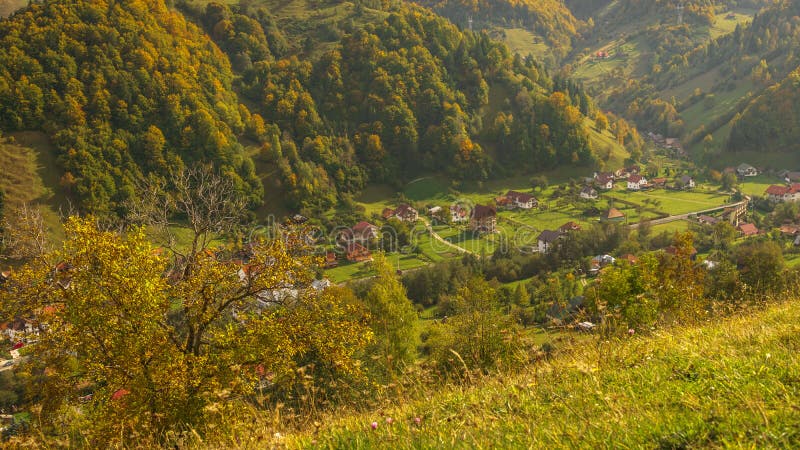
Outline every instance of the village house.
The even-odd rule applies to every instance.
[[[465,222],[469,220],[469,213],[468,209],[459,205],[455,204],[450,206],[451,222],[458,223]]]
[[[350,228],[343,230],[339,233],[339,242],[365,244],[379,237],[379,231],[378,227],[367,222],[363,221]]]
[[[741,163],[736,169],[736,171],[740,177],[753,177],[759,174],[758,170],[754,167],[746,163]]]
[[[664,142],[664,146],[669,149],[682,149],[682,145],[679,139],[677,138],[666,138]]]
[[[497,196],[499,197],[495,197],[494,202],[497,208],[502,208],[507,210],[511,210],[515,208],[515,206],[511,200],[508,197],[504,196]]]
[[[665,144],[665,140],[664,136],[660,134],[656,134],[652,132],[648,132],[647,135],[656,145],[662,146]]]
[[[737,226],[737,231],[743,235],[743,236],[748,237],[754,236],[759,234],[759,231],[755,225],[750,223],[744,223]]]
[[[651,183],[652,187],[658,188],[662,188],[666,187],[668,181],[667,178],[662,177],[658,177],[650,180],[650,185]]]
[[[584,199],[591,200],[595,200],[599,198],[598,194],[596,190],[590,186],[585,186],[581,191],[580,193],[580,197]]]
[[[407,204],[402,204],[395,209],[388,208],[384,208],[381,214],[382,218],[386,220],[394,217],[401,221],[410,222],[417,222],[419,214],[416,209]]]
[[[609,190],[613,189],[614,185],[614,176],[612,173],[604,172],[602,173],[595,173],[594,178],[596,184],[600,189],[605,190]]]
[[[630,175],[627,180],[627,189],[630,190],[637,191],[645,188],[648,186],[647,181],[643,176],[637,175]]]
[[[569,221],[561,226],[558,230],[561,234],[566,234],[573,231],[579,231],[582,229],[580,225],[572,221]]]
[[[779,178],[783,179],[787,183],[800,182],[800,172],[784,170],[778,173]]]
[[[598,255],[592,258],[590,264],[589,275],[596,275],[603,268],[607,266],[615,264],[616,259],[610,255],[604,254],[606,255]]]
[[[631,254],[626,254],[621,257],[621,259],[627,261],[630,265],[634,265],[638,263],[638,259],[635,255]]]
[[[495,207],[480,205],[476,205],[471,212],[470,221],[470,228],[474,231],[484,233],[494,233],[496,229],[496,219],[497,215]]]
[[[332,251],[330,251],[326,253],[326,254],[324,266],[326,268],[330,268],[337,267],[338,265],[338,261],[336,253]]]
[[[514,207],[524,209],[530,209],[534,208],[538,206],[538,202],[536,198],[529,194],[522,193],[515,191],[511,190],[506,193],[505,197],[510,203]]]
[[[625,215],[619,210],[615,208],[611,208],[601,217],[601,221],[608,222],[621,222],[625,220]]]
[[[780,233],[785,236],[796,236],[800,230],[797,225],[784,225],[779,228]]]
[[[543,254],[547,253],[552,247],[555,242],[563,236],[562,232],[550,230],[545,230],[540,233],[537,239],[538,243],[538,251]]]
[[[354,242],[349,244],[345,248],[346,259],[351,262],[359,262],[372,260],[372,256],[370,250],[358,243]]]
[[[795,202],[800,200],[800,183],[795,183],[788,186],[773,185],[767,188],[766,195],[771,202]]]
[[[400,220],[406,222],[416,222],[419,216],[418,211],[409,205],[407,204],[402,204],[394,210],[394,216]]]
[[[717,218],[711,216],[705,215],[701,215],[697,217],[698,222],[701,224],[716,225],[720,220]]]
[[[696,184],[692,177],[687,175],[683,175],[679,180],[681,186],[685,189],[692,189],[696,187]]]

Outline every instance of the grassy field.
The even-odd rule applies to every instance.
[[[60,221],[60,209],[69,207],[59,183],[61,172],[57,165],[55,149],[43,133],[33,132],[19,132],[8,135],[9,141],[0,145],[0,177],[0,185],[6,193],[9,206],[27,204],[37,206],[54,238],[59,239],[63,236]]]
[[[27,5],[29,0],[0,0],[0,18],[6,17],[15,11]]]
[[[525,56],[529,54],[533,55],[536,59],[540,60],[546,55],[550,54],[550,50],[547,44],[538,36],[528,30],[521,28],[501,28],[492,30],[491,35],[497,39],[505,41],[511,51],[519,54]]]
[[[800,343],[800,302],[794,301],[767,309],[691,328],[677,328],[650,336],[608,341],[599,340],[593,345],[582,345],[551,360],[545,360],[513,375],[484,378],[471,387],[458,384],[410,399],[394,399],[383,408],[367,413],[332,416],[313,432],[295,434],[284,438],[289,447],[347,448],[647,448],[796,448],[800,443],[800,410],[796,406],[800,390],[800,367],[796,361]],[[376,430],[369,429],[372,421],[379,423]]]
[[[749,177],[739,184],[739,188],[743,194],[753,196],[763,196],[768,187],[775,184],[783,184],[785,183],[776,176],[760,175],[756,177]]]
[[[670,191],[662,189],[644,192],[632,192],[627,190],[623,183],[618,183],[613,191],[603,193],[598,201],[570,201],[563,203],[550,199],[558,185],[554,184],[543,190],[532,193],[544,204],[548,206],[547,210],[498,210],[497,234],[477,235],[467,230],[465,225],[455,226],[440,225],[433,229],[446,241],[478,255],[492,253],[505,239],[519,247],[536,245],[538,234],[544,230],[554,230],[572,220],[585,227],[598,222],[599,216],[583,216],[584,211],[593,207],[601,211],[606,210],[612,205],[624,213],[628,224],[655,219],[665,215],[677,215],[719,207],[731,201],[728,195],[719,193],[714,186],[700,185],[692,191]],[[403,195],[418,206],[430,206],[437,205],[446,208],[455,201],[471,205],[486,204],[511,189],[530,192],[528,177],[520,177],[483,183],[456,191],[450,188],[451,184],[446,178],[431,176],[412,181],[403,191]],[[387,186],[372,186],[358,199],[365,208],[368,216],[379,213],[383,208],[396,206],[397,195]],[[459,256],[457,252],[423,233],[419,239],[421,261],[438,261]],[[347,265],[329,272],[336,280],[369,275]],[[688,223],[683,221],[666,225],[657,230],[682,231],[688,228]],[[413,267],[417,264],[423,264],[420,260],[408,258],[399,262],[401,268]]]

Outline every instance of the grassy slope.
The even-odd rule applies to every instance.
[[[800,393],[800,365],[796,356],[800,346],[800,301],[792,301],[763,311],[693,328],[677,329],[647,337],[587,345],[509,377],[486,378],[473,388],[455,387],[433,393],[423,400],[404,402],[372,414],[337,417],[313,435],[289,436],[289,446],[316,446],[326,448],[437,448],[448,447],[475,448],[595,448],[774,447],[796,447],[800,442],[800,408],[796,407]],[[369,429],[372,421],[380,423],[376,432]],[[414,416],[422,419],[420,426],[413,425]],[[391,426],[386,423],[385,416],[395,419]]]
[[[0,0],[0,17],[5,17],[9,15],[18,9],[22,8],[28,4],[28,0]]]
[[[43,133],[35,132],[18,132],[10,135],[14,142],[10,143],[0,144],[0,185],[7,194],[8,205],[34,204],[38,205],[47,224],[53,232],[55,237],[61,237],[61,229],[58,211],[62,208],[68,208],[66,198],[58,193],[62,191],[58,184],[61,172],[56,163],[55,149]]]

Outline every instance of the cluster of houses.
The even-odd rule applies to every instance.
[[[687,152],[684,149],[679,139],[672,137],[666,137],[660,134],[649,132],[646,135],[653,144],[669,151],[675,156],[680,157],[684,157],[688,156]]]
[[[635,165],[627,168],[620,169],[614,172],[595,172],[592,178],[587,179],[587,184],[581,192],[580,197],[584,199],[594,200],[598,198],[598,194],[595,188],[605,191],[613,190],[616,181],[626,182],[626,188],[630,191],[638,191],[659,188],[686,189],[692,189],[696,187],[695,180],[690,176],[684,175],[676,179],[675,183],[670,186],[667,178],[655,178],[649,181],[641,172],[640,167]]]
[[[800,183],[792,183],[788,185],[772,185],[767,188],[765,193],[767,198],[775,203],[790,202],[795,202],[800,200]]]
[[[336,237],[336,242],[342,251],[338,253],[334,251],[327,251],[325,259],[325,268],[338,267],[340,257],[352,262],[372,261],[372,254],[369,248],[370,244],[380,238],[380,227],[366,221],[361,221],[350,227],[339,231]],[[409,223],[415,223],[419,218],[419,212],[408,204],[402,203],[396,209],[386,208],[382,211],[381,216],[384,220],[395,219]]]
[[[745,178],[758,176],[760,172],[757,168],[749,164],[745,163],[741,163],[738,167],[726,167],[722,172],[726,174],[731,173],[736,175],[740,178]]]
[[[512,210],[515,209],[522,209],[529,210],[538,207],[539,201],[532,195],[511,190],[503,196],[497,197],[495,200],[495,204],[499,207]]]

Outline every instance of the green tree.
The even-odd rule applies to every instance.
[[[370,325],[375,338],[368,352],[377,357],[374,366],[375,371],[380,375],[391,378],[395,376],[404,366],[413,362],[416,356],[416,349],[419,337],[416,324],[418,316],[403,286],[397,276],[394,269],[383,254],[376,254],[373,264],[376,275],[363,300],[371,314]]]
[[[735,260],[739,268],[741,280],[756,292],[761,293],[779,292],[782,288],[784,279],[783,272],[785,263],[780,246],[776,242],[765,241],[763,242],[749,242],[738,247],[735,256]]]
[[[456,372],[464,369],[485,371],[504,366],[514,365],[520,362],[520,340],[518,327],[509,316],[501,311],[497,293],[486,280],[480,277],[473,277],[450,299],[453,315],[448,317],[446,322],[438,324],[430,333],[428,344],[431,360],[437,366],[448,372]]]
[[[728,172],[723,175],[721,182],[722,189],[726,191],[730,191],[736,188],[738,184],[738,179],[736,174]]]
[[[81,433],[93,447],[118,443],[124,430],[158,433],[203,420],[208,406],[218,401],[220,391],[249,396],[267,374],[274,380],[273,390],[292,389],[298,365],[314,363],[342,374],[357,374],[359,365],[353,355],[363,347],[370,334],[361,324],[357,307],[336,289],[319,292],[303,288],[296,297],[276,295],[289,284],[299,287],[308,284],[313,277],[311,259],[297,256],[293,238],[251,244],[252,257],[246,267],[205,250],[172,262],[148,242],[143,229],[134,229],[123,235],[98,229],[91,219],[71,219],[65,224],[66,238],[61,249],[21,267],[0,295],[6,317],[25,317],[48,326],[32,349],[32,371],[46,375],[31,391],[41,402],[44,424],[60,423],[77,404],[78,389],[92,389],[92,402],[81,407],[88,420]],[[62,261],[56,268],[44,261]]]

